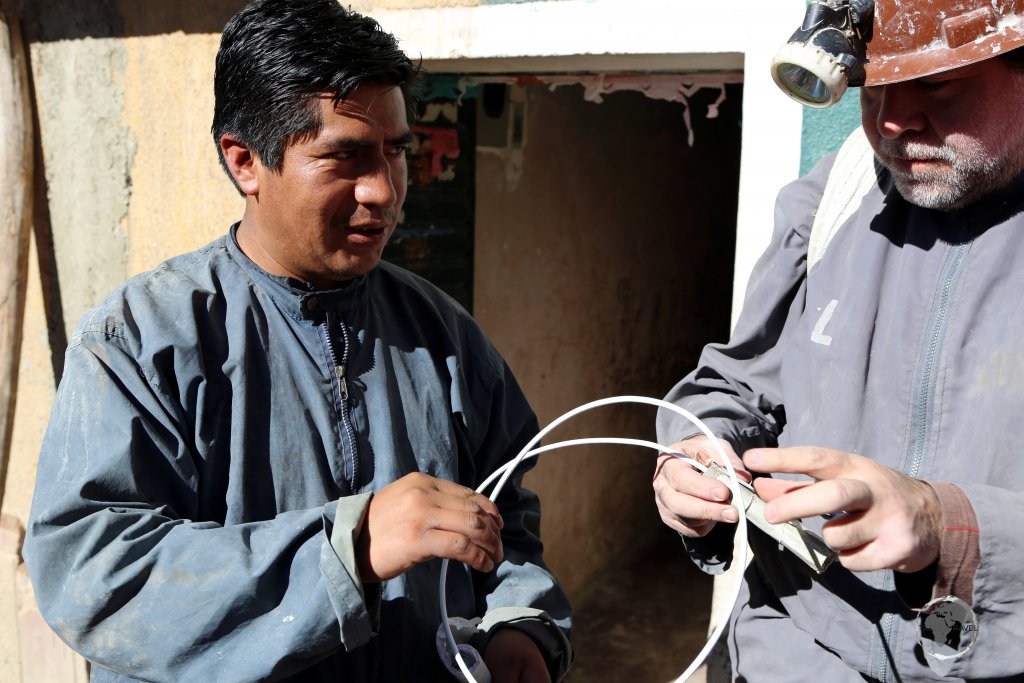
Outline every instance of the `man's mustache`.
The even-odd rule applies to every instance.
[[[930,161],[937,160],[953,164],[957,163],[957,155],[948,145],[937,145],[908,140],[880,139],[878,145],[879,151],[883,157],[898,158],[914,161]]]

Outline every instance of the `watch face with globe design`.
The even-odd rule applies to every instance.
[[[940,660],[950,659],[962,656],[972,647],[978,635],[978,624],[976,615],[970,606],[956,596],[943,596],[928,603],[920,612],[920,632],[919,641],[926,654]]]

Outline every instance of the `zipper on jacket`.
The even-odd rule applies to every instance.
[[[971,247],[971,241],[953,245],[943,267],[938,295],[930,313],[923,350],[921,367],[916,384],[911,413],[910,437],[908,447],[909,465],[905,471],[908,476],[917,478],[921,470],[930,436],[934,427],[934,406],[939,362],[942,355],[942,348],[949,323],[949,315],[954,292],[962,273],[964,264]],[[900,629],[898,614],[884,613],[879,622],[879,635],[872,644],[873,657],[871,676],[885,683],[899,680],[899,676],[889,664]],[[895,589],[894,574],[888,570],[883,582],[882,590],[890,592]]]
[[[350,475],[347,480],[351,490],[355,490],[358,479],[358,462],[356,451],[355,432],[351,422],[349,411],[349,395],[346,372],[350,345],[347,331],[344,324],[340,322],[332,312],[328,310],[323,324],[325,337],[329,358],[338,386],[340,398],[339,413],[343,438],[342,448],[344,457],[350,465]],[[334,332],[335,328],[339,331],[342,343],[342,352],[340,358],[337,354],[334,339]]]
[[[931,334],[925,353],[925,362],[917,389],[918,393],[914,408],[914,419],[911,443],[911,463],[906,473],[911,477],[917,477],[921,469],[929,436],[933,429],[935,392],[937,375],[936,366],[941,355],[944,338],[948,324],[948,315],[954,287],[958,281],[971,244],[967,243],[954,247],[944,269],[942,280],[943,284],[930,321]]]

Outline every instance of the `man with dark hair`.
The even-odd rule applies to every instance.
[[[455,559],[447,584],[449,613],[480,622],[462,632],[482,653],[494,681],[557,681],[571,664],[569,604],[541,558],[538,500],[521,485],[520,471],[494,504],[473,490],[483,478],[515,455],[537,432],[536,420],[507,366],[466,312],[424,280],[380,260],[382,249],[395,228],[405,195],[416,67],[374,21],[343,9],[335,0],[256,0],[228,22],[217,60],[214,134],[224,167],[245,199],[244,215],[227,236],[129,281],[83,319],[69,345],[65,370],[42,450],[25,554],[43,615],[63,639],[92,662],[92,680],[211,681],[451,681],[437,650],[441,558]]]
[[[972,3],[951,0],[810,0],[804,21],[776,60],[776,79],[792,95],[819,106],[839,98],[847,84],[860,85],[862,125],[839,151],[779,193],[772,241],[751,276],[743,309],[730,342],[706,346],[697,369],[674,387],[668,398],[704,418],[739,471],[770,474],[753,479],[769,523],[800,519],[838,553],[838,561],[817,575],[766,534],[751,528],[752,563],[743,571],[743,591],[730,620],[729,648],[735,678],[746,681],[815,680],[834,682],[964,680],[1022,680],[1021,635],[1024,631],[1024,591],[1020,579],[1024,517],[1024,465],[1017,428],[1024,405],[1024,107],[1024,6],[1012,0]],[[733,523],[738,516],[722,483],[666,456],[660,459],[653,485],[662,520],[681,535],[690,555],[706,572],[720,573],[732,562]],[[718,459],[716,444],[665,412],[658,417],[659,438],[702,460]],[[934,614],[957,617],[955,647],[934,632]]]

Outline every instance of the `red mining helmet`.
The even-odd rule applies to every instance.
[[[922,77],[967,65],[1002,54],[1024,44],[1024,0],[810,0],[801,26],[778,52],[771,66],[774,80],[788,95],[809,106],[826,107],[838,102],[848,86],[881,85]]]

